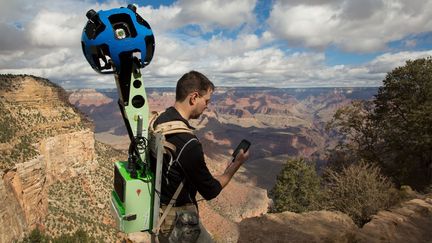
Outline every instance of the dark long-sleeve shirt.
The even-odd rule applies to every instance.
[[[194,203],[197,191],[207,200],[213,199],[219,194],[222,189],[221,184],[210,173],[204,159],[204,155],[201,143],[197,139],[190,142],[183,150],[182,154],[178,159],[179,163],[174,163],[168,173],[168,159],[164,157],[164,163],[162,171],[161,200],[161,204],[168,204],[173,195],[181,182],[186,178],[184,186],[177,199],[175,206],[180,206],[189,203]],[[176,153],[173,154],[174,160],[182,148],[186,143],[197,136],[187,133],[177,133],[177,134],[166,135],[166,140],[176,146]],[[179,113],[174,107],[170,107],[156,119],[154,126],[155,128],[158,124],[178,120],[184,122],[189,128],[194,129]]]

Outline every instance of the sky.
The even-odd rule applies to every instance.
[[[355,87],[380,86],[387,73],[396,67],[404,65],[407,60],[432,56],[432,1],[426,0],[209,0],[120,1],[66,0],[59,1],[46,0],[0,0],[0,73],[29,74],[47,78],[67,89],[86,88],[115,88],[114,76],[95,72],[86,61],[81,48],[81,35],[87,21],[86,12],[90,9],[97,11],[121,7],[133,2],[137,7],[137,11],[150,25],[155,36],[156,48],[152,62],[142,70],[146,87],[175,87],[176,81],[187,71],[196,70],[204,74],[218,86],[314,87]]]

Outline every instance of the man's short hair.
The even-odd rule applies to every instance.
[[[202,96],[206,94],[208,90],[213,91],[214,91],[215,87],[214,85],[206,76],[199,72],[195,71],[191,71],[187,73],[186,73],[178,80],[176,88],[176,101],[180,101],[180,102],[184,101],[189,94],[195,92],[197,92]]]

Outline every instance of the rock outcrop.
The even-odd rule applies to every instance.
[[[69,96],[69,101],[76,106],[96,106],[96,107],[107,104],[113,102],[113,99],[99,92],[98,92],[94,89],[82,89],[78,91],[80,92],[72,92]]]
[[[277,214],[268,214],[258,218],[252,218],[243,220],[239,225],[239,235],[238,242],[269,242],[280,243],[293,242],[297,243],[302,242],[345,242],[347,243],[352,241],[356,227],[352,220],[345,214],[337,212],[318,211],[299,214],[289,212],[285,212]]]
[[[0,191],[2,198],[2,207],[0,207],[0,242],[10,242],[23,236],[23,233],[37,226],[42,224],[48,210],[48,186],[58,180],[66,180],[92,169],[92,162],[95,158],[94,139],[94,134],[86,119],[67,102],[65,91],[46,80],[26,75],[16,76],[1,75],[0,80],[0,107],[3,115],[0,124],[3,128],[8,125],[10,133],[6,136],[2,136],[0,142],[0,165],[1,170]]]
[[[25,216],[21,206],[15,194],[9,179],[5,179],[4,172],[0,172],[1,179],[0,182],[0,193],[2,196],[2,205],[0,208],[0,242],[11,242],[16,239],[24,233],[26,222]]]
[[[94,169],[95,163],[92,163],[95,158],[94,139],[94,133],[89,130],[83,130],[69,133],[62,134],[44,139],[39,143],[39,151],[43,158],[44,163],[46,167],[46,177],[49,185],[52,181],[68,179],[82,173],[87,169]]]
[[[2,178],[4,183],[11,189],[13,194],[19,205],[25,220],[26,225],[32,227],[41,222],[48,209],[46,177],[46,168],[43,156],[39,156],[31,160],[21,163],[17,163],[15,167],[7,172]]]
[[[373,242],[432,242],[432,196],[427,196],[429,197],[413,199],[391,209],[384,211],[380,211],[377,215],[373,216],[372,220],[359,229],[348,216],[340,212],[316,211],[299,214],[290,212],[286,212],[274,214],[267,214],[263,216],[245,219],[238,224],[238,242],[324,242],[362,242],[366,243]]]
[[[357,233],[358,242],[393,242],[397,243],[412,242],[432,242],[432,196],[414,199],[404,203],[399,207],[391,209],[387,211],[380,211],[377,215],[373,216],[372,220],[361,228]]]

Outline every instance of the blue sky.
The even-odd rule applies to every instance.
[[[156,41],[156,50],[152,63],[143,70],[147,86],[173,86],[181,75],[190,70],[198,70],[207,75],[216,85],[223,86],[317,87],[327,87],[380,86],[387,72],[411,59],[432,56],[432,1],[416,0],[305,0],[202,0],[154,1],[134,1],[138,8],[137,12],[152,26]],[[128,5],[128,1],[65,0],[61,1],[43,0],[36,1],[22,0],[11,1],[0,0],[0,73],[25,73],[48,78],[66,88],[115,88],[114,76],[97,74],[86,61],[82,53],[80,43],[82,30],[87,20],[85,14],[89,9],[106,10]]]

